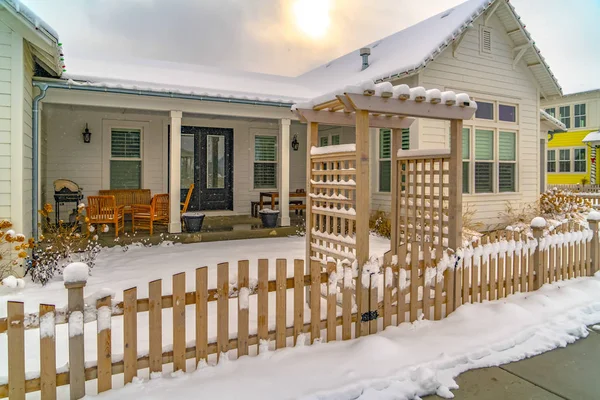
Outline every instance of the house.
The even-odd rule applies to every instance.
[[[548,184],[580,184],[584,181],[588,183],[598,183],[597,177],[593,173],[596,169],[596,149],[585,143],[584,139],[591,133],[600,130],[600,89],[547,98],[541,103],[546,112],[559,119],[565,126],[566,132],[551,134],[548,140],[547,161],[546,171]]]
[[[148,188],[154,193],[169,193],[171,202],[170,232],[181,232],[178,204],[191,182],[196,184],[192,207],[217,215],[250,214],[250,202],[258,199],[260,191],[280,191],[281,225],[289,225],[288,192],[306,187],[306,128],[289,109],[293,105],[337,88],[367,80],[468,93],[480,106],[474,119],[464,122],[463,202],[478,211],[478,218],[489,224],[497,223],[507,201],[517,204],[534,202],[543,186],[540,180],[540,168],[545,152],[546,132],[557,124],[541,114],[541,99],[562,95],[561,88],[511,4],[505,0],[471,0],[296,77],[285,77],[158,61],[70,60],[68,73],[62,71],[61,49],[54,31],[16,1],[0,0],[0,21],[8,36],[22,38],[19,47],[2,49],[2,53],[19,59],[23,80],[4,75],[10,88],[18,84],[24,88],[9,99],[21,113],[3,112],[9,122],[4,125],[12,143],[2,150],[5,157],[0,217],[11,219],[19,231],[36,232],[36,209],[46,202],[53,202],[53,180],[60,178],[70,179],[82,186],[85,197],[107,188]],[[390,134],[388,129],[371,129],[371,210],[390,211]],[[427,149],[449,146],[449,127],[443,122],[421,119],[403,133],[404,148]],[[355,142],[353,127],[321,126],[318,143],[322,146]],[[82,137],[85,129],[92,133],[88,144]],[[10,158],[20,166],[14,173]]]

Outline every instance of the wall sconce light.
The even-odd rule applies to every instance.
[[[297,134],[294,134],[293,139],[291,144],[292,148],[294,151],[298,151],[299,147],[299,143],[297,139]]]
[[[88,124],[86,122],[86,127],[84,132],[82,132],[83,138],[84,143],[90,143],[91,141],[91,133],[88,128]]]

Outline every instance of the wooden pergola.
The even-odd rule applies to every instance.
[[[401,129],[410,127],[416,117],[450,121],[449,182],[438,182],[440,186],[448,187],[447,246],[454,249],[461,245],[462,231],[462,122],[474,115],[477,105],[467,95],[433,89],[426,91],[423,87],[411,88],[405,85],[393,87],[389,82],[376,84],[368,82],[357,86],[350,86],[341,91],[322,96],[310,102],[296,105],[293,110],[303,122],[307,123],[307,190],[309,194],[306,211],[307,262],[316,258],[346,258],[357,263],[359,269],[369,260],[370,172],[369,128],[388,128],[392,130],[392,253],[396,255],[395,248],[399,243],[400,225],[399,214],[400,196],[410,191],[399,182],[398,153],[401,143]],[[356,127],[356,147],[344,145],[318,149],[318,124]],[[427,150],[415,151],[415,159],[427,159]],[[415,188],[413,206],[418,195],[424,197],[426,190]],[[431,161],[442,154],[432,150]],[[354,260],[344,257],[355,252]],[[442,202],[443,192],[436,192]],[[437,215],[440,221],[446,219],[441,215]],[[417,172],[425,174],[425,167]],[[414,178],[415,187],[420,178]],[[418,184],[425,186],[424,178]],[[341,227],[340,220],[347,222]],[[355,185],[349,185],[351,179]]]

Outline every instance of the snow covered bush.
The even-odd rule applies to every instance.
[[[33,281],[44,285],[57,274],[61,274],[65,266],[73,262],[84,262],[91,268],[94,266],[96,257],[100,250],[94,230],[90,229],[89,220],[83,213],[85,209],[83,203],[78,206],[74,224],[61,221],[57,224],[51,223],[49,216],[53,209],[50,204],[45,204],[43,209],[38,211],[42,217],[42,229],[43,233],[36,245],[26,273],[30,275]]]
[[[579,219],[580,215],[591,210],[592,206],[591,202],[587,199],[582,198],[578,194],[558,189],[550,189],[541,195],[540,200],[540,210],[542,215],[557,218],[572,218]]]
[[[33,246],[33,239],[26,240],[24,235],[15,233],[15,231],[11,229],[12,225],[10,221],[4,220],[0,220],[0,279],[16,275],[16,269],[22,266],[24,261],[28,255],[27,250]],[[6,282],[5,285],[10,286]]]

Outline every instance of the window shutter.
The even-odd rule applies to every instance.
[[[379,159],[387,159],[391,158],[391,130],[380,130],[379,141]]]
[[[112,130],[111,135],[111,158],[141,158],[141,132],[138,130]]]
[[[379,192],[391,192],[391,160],[385,160],[379,162]]]
[[[501,161],[516,161],[516,153],[515,132],[503,132],[502,130],[499,134],[499,157]]]
[[[409,150],[410,148],[410,130],[407,128],[403,128],[401,132],[401,141],[402,139],[401,148],[403,150]]]
[[[260,161],[273,162],[277,161],[277,138],[274,136],[260,136],[256,135],[255,138],[255,161]]]
[[[482,27],[481,30],[481,52],[486,53],[491,53],[492,51],[492,33],[490,29],[488,28]]]
[[[328,137],[321,137],[320,139],[320,143],[319,145],[320,147],[324,147],[328,146]]]
[[[475,160],[494,160],[493,143],[493,130],[476,130],[475,143]]]

